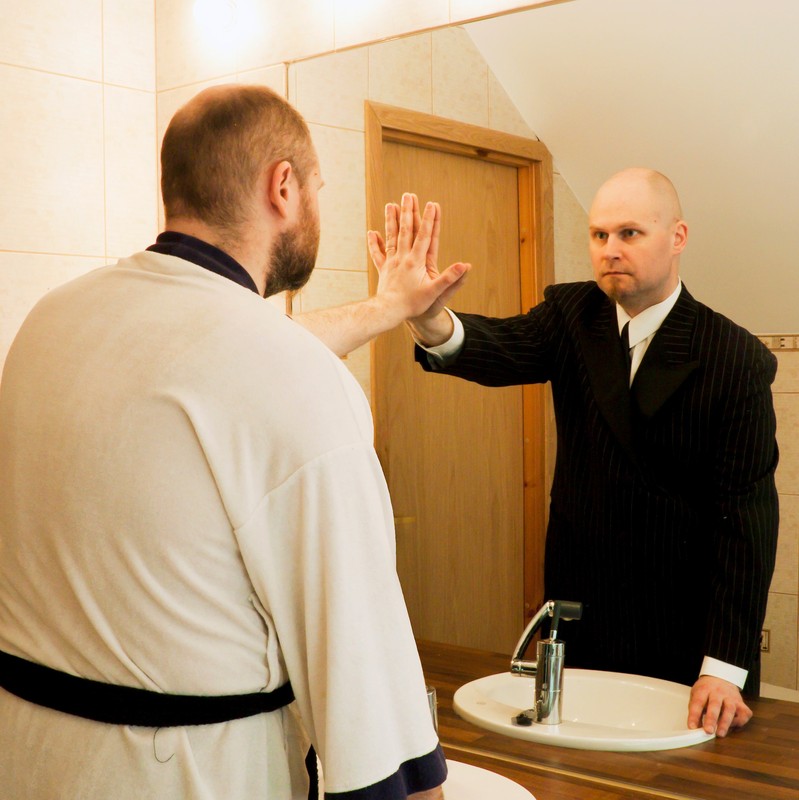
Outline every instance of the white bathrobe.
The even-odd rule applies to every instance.
[[[297,700],[288,708],[232,722],[158,730],[93,722],[26,702],[0,689],[0,786],[8,800],[238,800],[306,798],[306,731],[322,760],[327,792],[345,792],[376,783],[436,747],[422,675],[395,568],[392,508],[373,444],[369,404],[352,376],[325,346],[251,290],[175,256],[144,252],[82,277],[46,296],[31,313],[10,351],[0,388],[0,649],[66,672],[105,682],[181,694],[232,694],[275,689],[290,677]]]

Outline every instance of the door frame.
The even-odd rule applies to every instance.
[[[539,141],[423,113],[365,101],[366,203],[368,229],[382,231],[385,219],[383,201],[383,142],[395,142],[475,158],[516,168],[518,184],[519,253],[521,304],[524,311],[542,300],[544,287],[554,282],[554,214],[552,158],[547,148]],[[523,584],[524,616],[528,619],[543,601],[543,571],[547,513],[546,460],[546,440],[549,421],[545,389],[542,385],[524,385],[523,390],[523,479],[523,545],[524,553]],[[369,268],[369,295],[373,295],[377,288],[377,273]],[[378,419],[379,401],[372,392],[372,413]],[[372,346],[371,369],[372,386],[375,385],[374,343]]]

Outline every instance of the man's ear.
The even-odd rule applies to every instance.
[[[270,206],[276,214],[282,218],[286,218],[290,215],[293,203],[293,194],[296,190],[296,177],[290,162],[285,160],[279,162],[270,168],[271,172],[267,175],[266,198]]]

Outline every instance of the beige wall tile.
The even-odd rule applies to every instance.
[[[789,351],[778,351],[773,351],[778,360],[778,365],[777,374],[772,388],[773,392],[791,392],[799,394],[799,350]]]
[[[483,126],[488,126],[488,66],[465,31],[460,27],[432,32],[433,111],[435,115]]]
[[[369,47],[369,99],[377,102],[426,113],[432,113],[432,34],[425,33],[377,44]]]
[[[799,595],[799,495],[780,495],[780,523],[777,558],[774,576],[770,587],[771,591]]]
[[[155,93],[105,86],[105,162],[107,255],[119,258],[146,248],[154,241],[158,229],[157,196]]]
[[[103,55],[104,65],[103,80],[108,83],[150,91],[155,91],[155,3],[151,0],[103,0]]]
[[[453,23],[516,9],[528,8],[538,4],[533,0],[525,3],[518,0],[450,0],[450,15]],[[541,5],[551,0],[540,0]]]
[[[240,47],[239,70],[246,70],[286,61],[296,60],[331,51],[335,48],[334,35],[334,0],[293,0],[289,3],[284,0],[245,0],[250,7],[248,26],[252,32],[252,36],[243,36]]]
[[[401,3],[391,0],[371,0],[367,3],[356,0],[335,0],[335,47],[340,48],[366,42],[374,41],[445,25],[449,22],[449,0],[405,0]]]
[[[770,652],[762,654],[762,668],[761,681],[791,689],[797,689],[797,653],[799,646],[797,639],[797,631],[799,627],[799,614],[797,614],[797,596],[793,594],[781,594],[772,592],[769,596],[769,602],[764,627],[770,631]]]
[[[23,253],[0,252],[0,372],[12,341],[24,319],[38,300],[53,288],[91,270],[104,265],[105,259]]]
[[[564,179],[557,172],[554,176],[554,234],[555,280],[559,282],[584,281],[593,279],[588,250],[588,223],[587,214]]]
[[[241,72],[237,75],[237,80],[242,83],[259,85],[268,87],[284,98],[288,98],[287,69],[287,65],[283,64],[279,64]]]
[[[539,139],[534,132],[525,121],[520,113],[494,74],[489,69],[488,80],[489,104],[489,128],[537,140]]]
[[[102,79],[102,0],[16,0],[3,3],[0,19],[0,62],[98,81]]]
[[[364,111],[363,104],[368,92],[368,48],[359,48],[353,50],[320,57],[292,64],[289,71],[295,74],[291,83],[292,93],[290,100],[303,115],[308,122],[349,129],[364,131]]]
[[[3,157],[0,161],[0,246],[5,250],[104,256],[103,116],[102,85],[31,70],[0,65],[0,128],[3,132]]]
[[[780,493],[791,494],[799,494],[799,395],[779,393],[774,396],[774,404],[777,421],[777,439],[780,451],[780,459],[776,475],[777,488]]]
[[[234,76],[238,70],[238,56],[241,46],[240,37],[236,28],[224,30],[207,26],[197,21],[193,13],[194,0],[159,0],[156,4],[156,81],[158,90],[166,90],[211,80],[224,76]],[[267,63],[275,63],[274,58]]]
[[[321,239],[317,265],[324,269],[366,270],[368,265],[368,252],[366,246],[366,226],[364,137],[363,133],[311,124],[310,128],[319,159],[322,177],[325,184],[319,195],[321,226]]]

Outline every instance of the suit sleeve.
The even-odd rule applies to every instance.
[[[714,603],[706,634],[706,654],[748,670],[755,663],[775,560],[779,517],[777,493],[774,478],[778,458],[775,417],[771,389],[776,370],[776,360],[770,352],[758,349],[754,363],[734,386],[724,404],[716,457],[714,482],[716,489],[715,506],[716,522],[714,540],[716,563],[711,575]]]
[[[415,357],[424,369],[463,378],[487,386],[505,386],[545,382],[551,378],[552,335],[555,313],[547,303],[541,303],[526,314],[500,319],[471,314],[457,314],[464,327],[464,343],[459,355],[445,366],[441,366],[420,347],[415,347]]]

